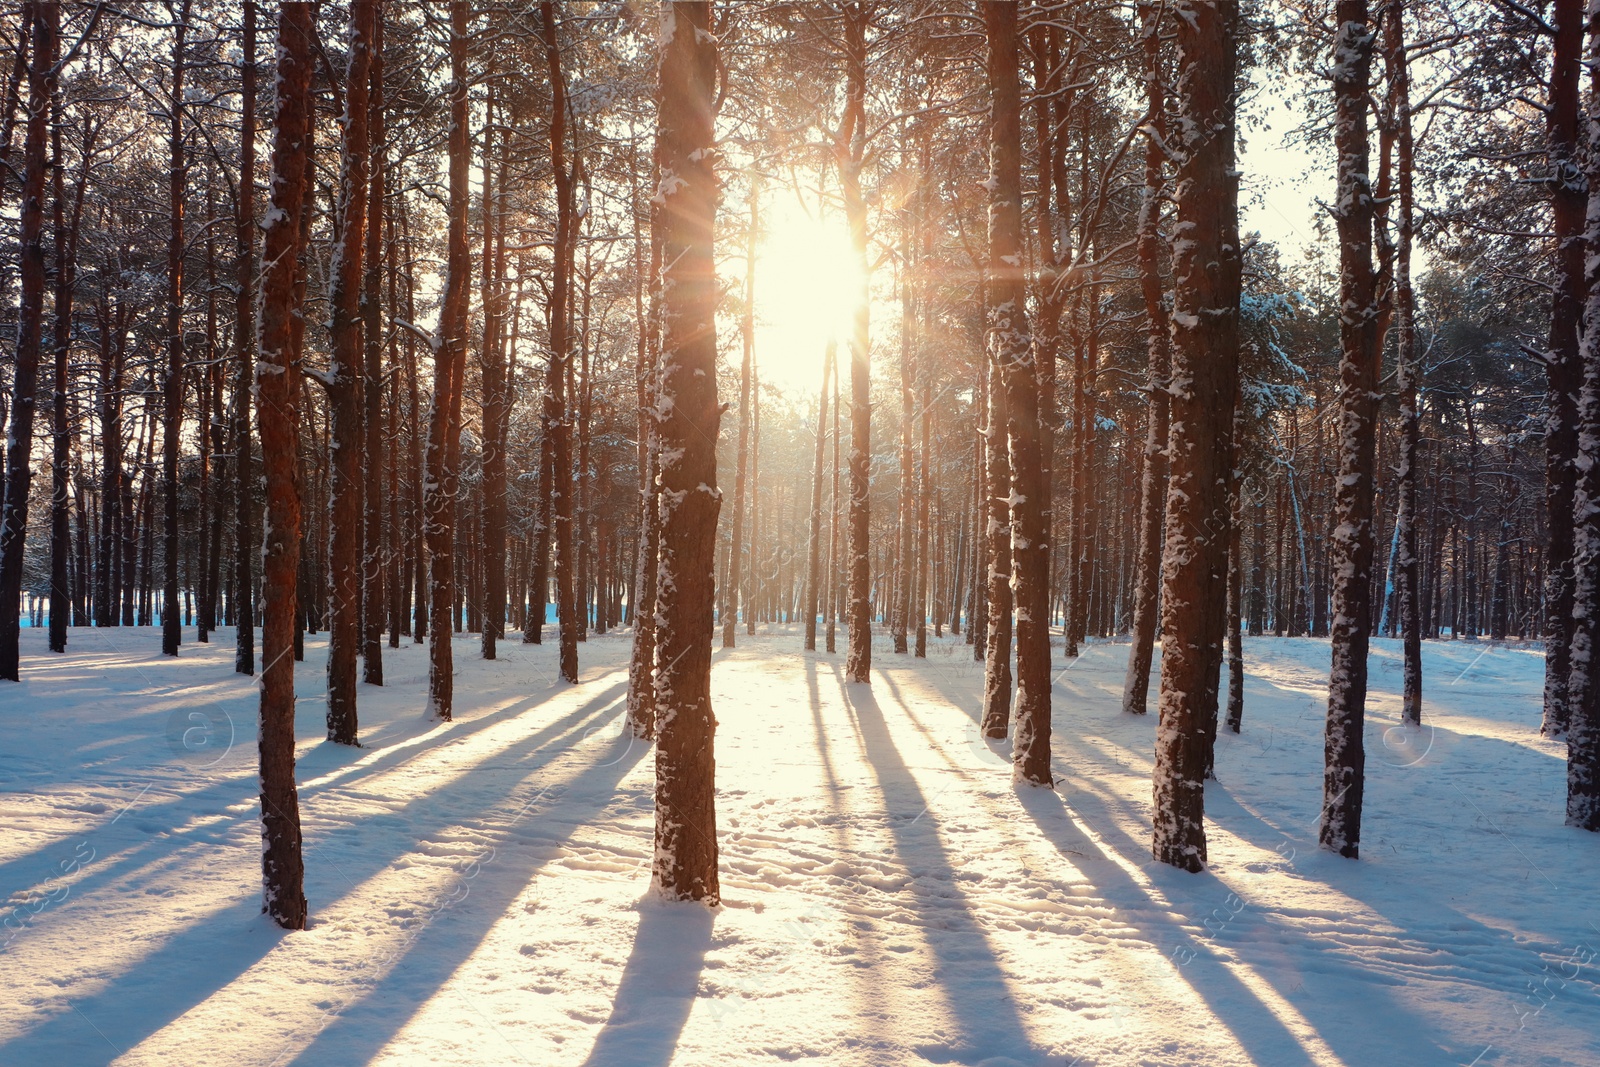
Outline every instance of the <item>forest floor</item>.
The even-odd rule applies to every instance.
[[[23,683],[0,683],[0,989],[0,1064],[16,1067],[101,1064],[257,1065],[454,1064],[739,1065],[808,1060],[845,1065],[948,1063],[1038,1067],[1130,1065],[1570,1065],[1600,1062],[1600,839],[1563,827],[1564,748],[1537,735],[1543,658],[1536,648],[1428,642],[1424,729],[1398,728],[1399,645],[1375,641],[1361,861],[1318,851],[1326,641],[1249,639],[1244,733],[1218,739],[1218,781],[1207,790],[1210,869],[1194,876],[1151,862],[1148,841],[1154,718],[1118,714],[1127,645],[1099,642],[1059,668],[1054,693],[1057,792],[1012,787],[1006,744],[984,742],[975,726],[982,671],[959,638],[933,641],[923,662],[878,648],[871,689],[843,683],[841,657],[802,653],[794,633],[759,634],[714,657],[723,906],[664,905],[649,897],[653,764],[650,748],[622,736],[628,636],[592,636],[581,648],[583,683],[555,685],[551,646],[503,645],[497,662],[478,660],[476,638],[457,642],[456,722],[423,722],[424,649],[384,650],[388,687],[360,689],[363,749],[323,743],[323,637],[311,638],[297,684],[300,783],[311,929],[286,935],[260,915],[254,683],[231,672],[231,629],[165,660],[154,630],[77,630],[64,657],[45,653],[43,631],[23,630]]]

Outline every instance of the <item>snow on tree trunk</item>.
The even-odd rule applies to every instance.
[[[662,339],[660,389],[655,417],[660,443],[661,536],[657,616],[659,640],[656,686],[657,733],[654,886],[665,898],[717,904],[719,897],[714,792],[714,718],[710,695],[711,643],[715,604],[714,561],[720,494],[716,482],[716,448],[721,416],[717,395],[716,305],[718,296],[713,243],[717,197],[713,93],[718,64],[708,2],[679,2],[661,7],[658,158],[662,264]]]
[[[349,11],[346,85],[335,236],[330,274],[330,365],[324,380],[329,398],[332,461],[329,466],[329,649],[327,661],[327,739],[338,744],[358,745],[357,698],[357,661],[362,645],[361,588],[364,478],[362,468],[366,434],[365,361],[361,300],[369,186],[369,99],[374,17],[374,0],[352,0]]]
[[[1369,22],[1367,0],[1340,0],[1337,5],[1332,74],[1336,110],[1337,194],[1333,208],[1340,244],[1340,388],[1337,407],[1339,442],[1331,557],[1332,585],[1331,663],[1326,726],[1323,813],[1319,834],[1321,846],[1350,858],[1358,857],[1364,781],[1364,716],[1367,686],[1367,650],[1372,623],[1371,576],[1374,553],[1373,522],[1376,426],[1378,411],[1378,303],[1373,258],[1374,203],[1369,183],[1368,107],[1369,77],[1375,33]]]
[[[1145,179],[1138,218],[1137,247],[1141,287],[1146,312],[1147,380],[1149,407],[1140,484],[1137,557],[1135,565],[1130,649],[1121,710],[1131,714],[1145,714],[1158,617],[1158,597],[1161,572],[1163,500],[1167,481],[1168,395],[1166,389],[1171,357],[1171,341],[1160,262],[1163,241],[1159,229],[1165,150],[1165,88],[1160,68],[1160,25],[1154,4],[1139,5],[1146,67],[1146,134]]]
[[[1585,181],[1578,149],[1580,80],[1583,43],[1583,0],[1556,0],[1551,15],[1554,39],[1546,121],[1547,146],[1554,243],[1553,294],[1546,360],[1546,496],[1548,529],[1545,564],[1546,672],[1542,733],[1559,738],[1567,728],[1569,709],[1566,689],[1570,672],[1569,648],[1573,632],[1573,525],[1577,443],[1577,400],[1583,372],[1579,354],[1579,327],[1585,300]]]
[[[566,393],[571,364],[570,301],[575,231],[574,170],[566,158],[567,114],[566,88],[557,33],[554,5],[546,0],[541,6],[544,39],[552,94],[550,140],[556,197],[557,215],[551,286],[549,332],[551,351],[547,399],[553,420],[549,427],[551,446],[551,512],[555,559],[559,632],[558,666],[563,680],[578,682],[577,640],[579,623],[574,596],[574,500],[570,405]]]
[[[1569,702],[1567,824],[1591,831],[1600,831],[1600,659],[1595,650],[1600,637],[1600,255],[1591,252],[1586,261],[1586,289],[1581,348],[1582,383],[1577,447],[1573,573],[1575,577],[1571,661],[1566,693]],[[1588,132],[1591,145],[1600,137],[1600,2],[1591,2],[1588,15],[1589,52],[1591,81]],[[1590,249],[1600,249],[1600,151],[1588,155],[1587,243]]]
[[[859,183],[867,145],[865,106],[867,67],[866,28],[872,13],[866,4],[854,4],[843,8],[843,34],[846,89],[843,120],[833,146],[856,267],[851,334],[849,339],[851,379],[851,447],[849,455],[850,491],[848,510],[848,644],[845,673],[851,682],[870,684],[871,662],[870,472],[871,454],[870,413],[870,304],[867,253],[867,206]]]
[[[985,683],[981,719],[984,736],[994,739],[1006,738],[1009,729],[1013,680],[1011,665],[1013,634],[1013,599],[1009,504],[1011,481],[1006,435],[1009,396],[997,358],[1000,353],[998,346],[985,341],[987,420],[982,432],[985,469],[978,474],[985,483],[981,519],[985,523],[984,574],[985,591],[984,642]],[[986,319],[994,321],[996,294],[991,293],[991,300],[986,306]]]
[[[24,16],[31,30],[28,76],[29,94],[20,201],[20,288],[7,449],[4,505],[0,515],[0,678],[19,681],[19,643],[21,586],[32,474],[32,447],[38,375],[42,346],[43,307],[46,284],[44,241],[44,215],[47,126],[56,83],[54,67],[59,40],[59,5],[29,2]]]
[[[181,616],[178,609],[180,553],[178,455],[180,448],[184,389],[185,355],[183,320],[184,211],[187,171],[183,122],[187,30],[191,4],[185,0],[174,13],[174,39],[172,73],[168,108],[169,144],[168,202],[169,216],[166,325],[167,355],[164,384],[162,479],[164,590],[162,621],[162,652],[175,657],[181,644]]]
[[[55,277],[53,342],[52,431],[53,436],[50,559],[49,649],[63,654],[67,647],[67,629],[73,601],[70,574],[71,543],[69,501],[72,435],[69,431],[68,410],[69,365],[79,226],[92,152],[86,137],[80,171],[75,182],[72,210],[68,212],[63,175],[65,168],[61,134],[65,120],[60,93],[53,99],[52,152],[56,165],[52,169],[52,208],[54,239]]]
[[[259,547],[254,538],[252,446],[249,430],[251,411],[250,386],[254,374],[253,363],[256,328],[254,313],[256,275],[255,238],[256,32],[257,6],[255,0],[245,0],[243,7],[240,161],[235,226],[236,253],[235,276],[236,295],[234,341],[236,350],[232,401],[231,436],[235,456],[233,464],[234,532],[233,612],[236,626],[235,672],[250,675],[255,674],[254,581],[253,558]]]
[[[483,338],[480,356],[483,387],[483,503],[481,521],[484,575],[483,618],[481,637],[482,658],[493,661],[497,655],[497,643],[503,634],[507,593],[506,558],[507,530],[507,422],[509,411],[509,375],[505,341],[506,223],[503,203],[508,165],[505,141],[500,146],[498,195],[490,176],[495,172],[491,136],[484,137],[484,188],[481,206],[485,221],[482,276]]]
[[[639,529],[631,610],[634,632],[629,674],[628,715],[632,735],[644,739],[653,738],[655,730],[654,681],[656,642],[657,571],[660,540],[659,535],[657,472],[659,450],[653,414],[657,406],[656,388],[660,303],[659,277],[660,257],[658,210],[652,198],[649,210],[649,250],[646,256],[637,209],[635,215],[636,270],[635,311],[639,324],[636,373],[636,396],[638,407]]]
[[[459,398],[465,354],[470,267],[467,236],[469,146],[468,135],[467,5],[464,0],[451,0],[450,9],[451,30],[449,47],[451,64],[450,119],[447,141],[448,169],[448,221],[445,287],[438,334],[434,339],[435,385],[429,416],[423,486],[425,535],[429,559],[429,616],[430,646],[428,711],[433,718],[450,721],[453,708],[452,614],[455,600],[455,507],[458,484]]]
[[[391,470],[384,453],[383,341],[382,286],[385,168],[383,70],[383,0],[372,0],[368,105],[369,183],[365,260],[361,304],[364,349],[363,486],[362,591],[362,682],[383,686],[382,643],[387,601],[395,595],[385,562],[394,553],[385,551],[383,522],[384,473]]]
[[[989,293],[988,340],[1006,392],[1006,420],[1010,476],[1008,496],[1010,551],[1016,621],[1017,677],[1014,776],[1018,782],[1051,787],[1050,749],[1049,544],[1040,444],[1039,395],[1031,334],[1026,313],[1026,269],[1023,263],[1020,110],[1016,5],[990,3],[983,8],[988,42],[988,78],[991,90],[989,204]]]
[[[1420,725],[1422,692],[1420,574],[1417,540],[1417,459],[1420,439],[1419,370],[1417,365],[1413,291],[1410,265],[1414,231],[1413,194],[1414,149],[1409,98],[1409,64],[1404,35],[1404,3],[1398,0],[1389,4],[1384,11],[1384,41],[1387,72],[1393,100],[1393,120],[1396,124],[1398,208],[1394,303],[1394,327],[1397,340],[1396,388],[1399,395],[1399,458],[1396,474],[1398,498],[1396,537],[1398,544],[1398,598],[1403,647],[1402,723]]]
[[[1237,207],[1238,175],[1232,167],[1239,12],[1236,7],[1191,1],[1175,5],[1180,123],[1173,144],[1175,201],[1169,461],[1162,582],[1162,667],[1154,773],[1153,854],[1156,859],[1195,872],[1206,864],[1203,794],[1207,687],[1221,654],[1229,526],[1226,478],[1231,454],[1231,420],[1237,375],[1240,278]]]
[[[301,553],[301,499],[298,456],[301,389],[295,330],[300,221],[308,188],[306,158],[313,121],[311,94],[313,20],[309,3],[283,4],[279,22],[270,203],[265,220],[255,376],[257,434],[261,444],[266,501],[262,556],[263,583],[262,668],[260,685],[259,766],[262,811],[264,907],[277,924],[288,929],[304,929],[306,920],[298,797],[294,777],[294,637],[298,612],[297,582]]]

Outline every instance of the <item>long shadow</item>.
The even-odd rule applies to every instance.
[[[573,833],[603,812],[616,796],[616,786],[651,748],[625,734],[609,745],[606,753],[572,778],[575,794],[522,829],[510,828],[490,843],[495,853],[470,885],[471,908],[455,907],[444,910],[398,953],[385,976],[363,990],[361,998],[331,1018],[312,1041],[289,1063],[307,1065],[366,1063],[378,1054],[420,1008],[427,1004],[467,959],[544,866],[560,855]],[[577,810],[574,801],[581,797],[589,802]]]
[[[631,951],[614,998],[613,1009],[585,1061],[585,1067],[668,1067],[693,1006],[712,935],[715,912],[699,903],[646,900],[640,903],[640,920]]]
[[[838,818],[834,820],[832,834],[837,854],[854,862],[859,855],[850,823],[841,804],[843,790],[835,767],[823,713],[816,657],[807,655],[805,669],[817,749],[826,786],[829,791],[829,806]],[[865,936],[859,926],[851,923],[848,927],[854,942],[852,977],[855,984],[864,985],[882,961],[884,950],[877,936]],[[892,1049],[891,1039],[883,1033],[883,1023],[889,1016],[889,1010],[880,998],[879,1006],[862,1014],[872,1033],[851,1035],[866,1049]],[[862,1003],[870,1003],[870,998],[861,996]]]
[[[79,1048],[87,1031],[99,1034],[108,1061],[111,1047],[131,1048],[236,978],[274,947],[281,933],[259,917],[259,901],[253,896],[191,923],[89,996],[72,1002],[69,1009],[0,1045],[0,1063],[98,1063],[98,1058],[61,1057],[58,1048]],[[307,835],[307,894],[314,924],[320,909],[386,868],[420,842],[485,812],[517,801],[513,795],[564,749],[547,748],[551,732],[550,727],[497,753],[519,772],[490,788],[477,786],[471,799],[452,808],[441,803],[441,794],[425,793],[393,811],[356,820],[322,835],[313,824]],[[562,720],[613,720],[623,714],[620,702],[606,707],[605,697],[625,687],[614,687]],[[624,755],[600,766],[615,768],[614,784],[631,764]],[[240,924],[263,927],[272,935],[255,938],[239,935]],[[541,748],[546,748],[543,759],[528,759]],[[183,982],[163,980],[172,975],[185,975]],[[361,1062],[337,1058],[329,1062]]]
[[[1215,878],[1171,872],[1151,861],[1147,869],[1170,898],[1159,901],[1117,864],[1095,840],[1125,857],[1144,857],[1148,847],[1125,832],[1103,794],[1080,775],[1070,810],[1060,797],[1038,789],[1021,795],[1022,805],[1047,840],[1065,855],[1078,854],[1094,862],[1103,889],[1139,899],[1153,909],[1181,910],[1197,925],[1214,916],[1223,892]],[[1178,972],[1255,1063],[1278,1065],[1315,1064],[1315,1057],[1254,990],[1249,989],[1216,952],[1218,942],[1201,939],[1175,923],[1142,930],[1148,943],[1158,946],[1177,966]],[[1346,1063],[1453,1064],[1450,1051],[1426,1032],[1426,1020],[1403,1010],[1386,998],[1360,997],[1362,1025],[1352,1025],[1348,998],[1291,997],[1280,988],[1279,995],[1310,1023],[1320,1039]],[[1373,984],[1356,960],[1333,962],[1340,976],[1370,988]],[[1233,924],[1264,920],[1261,909],[1249,908],[1226,921]],[[1304,941],[1304,930],[1282,929],[1273,942]],[[1220,942],[1238,948],[1230,937]],[[1271,979],[1257,971],[1263,983]],[[1246,967],[1260,961],[1244,960]]]
[[[1004,1055],[1030,1062],[1044,1061],[1051,1053],[1031,1045],[1005,973],[955,882],[955,873],[932,819],[923,820],[929,804],[895,745],[873,693],[867,686],[846,684],[836,667],[835,673],[845,705],[852,711],[863,742],[863,751],[877,777],[896,851],[913,875],[909,885],[925,912],[935,908],[952,915],[952,922],[930,931],[926,941],[938,964],[934,978],[944,987],[946,1002],[963,1031],[958,1041],[917,1047],[917,1053],[935,1062],[974,1062]]]
[[[202,788],[144,806],[135,801],[124,814],[110,820],[125,824],[119,834],[146,833],[152,839],[117,853],[111,861],[82,864],[83,876],[72,884],[69,900],[81,896],[139,867],[158,862],[193,845],[221,845],[239,823],[256,819],[259,813],[254,810],[195,832],[172,835],[170,824],[178,813],[199,815],[225,812],[229,807],[252,804],[257,797],[254,774],[219,780]],[[60,873],[48,851],[60,852],[61,857],[81,859],[71,846],[74,840],[85,841],[101,855],[108,851],[109,823],[0,865],[0,894],[45,883]],[[603,715],[606,706],[627,689],[623,682],[600,692],[586,704],[535,732],[514,747],[526,754],[587,725],[587,720]],[[302,806],[327,790],[346,788],[438,750],[426,744],[371,758],[369,762],[337,778],[300,789]],[[540,701],[532,697],[463,724],[445,736],[452,743],[528,711]],[[315,826],[307,839],[308,858],[314,865]],[[9,879],[15,888],[5,889]]]

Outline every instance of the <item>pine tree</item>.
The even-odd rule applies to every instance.
[[[658,143],[662,281],[662,337],[659,411],[661,514],[658,671],[656,677],[657,740],[654,886],[665,898],[717,904],[720,896],[714,803],[714,718],[710,695],[711,641],[715,610],[714,559],[720,495],[716,483],[716,451],[721,414],[717,398],[715,315],[718,293],[712,244],[718,188],[713,162],[717,49],[710,22],[710,3],[685,1],[661,6]]]
[[[1154,779],[1154,858],[1194,872],[1206,863],[1203,784],[1206,767],[1205,722],[1206,690],[1221,654],[1228,544],[1227,472],[1231,456],[1231,420],[1237,373],[1241,265],[1237,213],[1238,172],[1233,168],[1239,11],[1235,7],[1189,0],[1175,5],[1180,136],[1174,138],[1176,226],[1186,239],[1173,245],[1172,362],[1170,384],[1171,421],[1162,598],[1162,665]]]
[[[1022,258],[1020,92],[1017,68],[1017,7],[1006,4],[987,4],[984,9],[988,48],[988,75],[992,96],[990,126],[989,282],[992,299],[988,324],[989,343],[1006,392],[1006,436],[1009,454],[1008,524],[1014,581],[1017,658],[1016,732],[1013,771],[1018,782],[1047,786],[1053,784],[1050,765],[1051,695],[1048,592],[1050,547],[1040,444],[1039,394],[1026,307],[1026,276]]]
[[[352,0],[349,16],[337,223],[333,258],[329,332],[332,344],[329,369],[318,377],[328,392],[333,445],[329,506],[330,613],[327,670],[327,738],[337,744],[357,745],[356,661],[362,647],[362,535],[365,512],[363,463],[366,437],[365,354],[361,301],[369,187],[369,94],[375,19],[374,0]]]
[[[262,672],[260,694],[259,754],[262,811],[264,910],[284,929],[306,928],[301,831],[294,771],[294,661],[291,655],[298,607],[296,588],[301,552],[301,498],[298,459],[301,387],[293,324],[299,315],[294,293],[303,203],[309,191],[305,159],[314,120],[310,91],[314,27],[310,3],[286,3],[279,17],[270,208],[265,219],[255,380],[257,431],[261,443],[266,490],[263,572]]]
[[[1548,179],[1555,249],[1550,326],[1546,353],[1546,499],[1548,528],[1545,565],[1546,671],[1542,732],[1557,738],[1565,733],[1570,715],[1567,693],[1573,623],[1573,524],[1577,445],[1577,402],[1583,373],[1579,355],[1579,328],[1585,298],[1585,181],[1579,156],[1580,80],[1583,43],[1583,0],[1555,0],[1550,22],[1554,31],[1546,122]]]
[[[465,0],[450,0],[450,122],[447,146],[449,201],[445,293],[438,334],[432,340],[435,359],[435,387],[430,411],[425,463],[423,510],[430,569],[428,627],[430,632],[429,711],[434,718],[450,721],[453,711],[452,614],[456,593],[454,536],[459,475],[460,400],[465,356],[470,267],[467,241],[468,173],[468,77],[467,62],[468,12]]]
[[[25,20],[31,29],[27,78],[29,89],[22,175],[20,289],[8,441],[4,503],[0,516],[0,679],[19,681],[19,606],[32,474],[32,448],[38,375],[42,348],[43,309],[46,281],[44,243],[46,152],[47,131],[57,78],[56,59],[59,48],[59,6],[31,1],[26,5]]]
[[[1338,473],[1334,497],[1332,658],[1327,715],[1323,815],[1319,836],[1322,846],[1350,858],[1358,857],[1364,780],[1364,716],[1367,687],[1367,654],[1371,623],[1371,577],[1374,549],[1373,516],[1378,368],[1377,298],[1372,257],[1374,203],[1367,176],[1369,158],[1367,116],[1370,69],[1375,33],[1369,22],[1367,0],[1340,0],[1336,8],[1333,77],[1336,109],[1335,142],[1339,165],[1335,218],[1340,241],[1340,365]]]
[[[1140,485],[1137,553],[1135,567],[1129,660],[1124,685],[1122,711],[1145,715],[1156,633],[1162,554],[1162,523],[1167,476],[1168,397],[1167,382],[1171,358],[1171,340],[1160,261],[1163,242],[1159,227],[1165,165],[1165,86],[1160,65],[1161,39],[1157,6],[1145,2],[1139,6],[1145,63],[1146,111],[1145,181],[1141,194],[1137,233],[1139,276],[1147,322],[1146,328],[1148,412]]]

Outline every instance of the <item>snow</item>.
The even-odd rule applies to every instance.
[[[385,649],[387,688],[361,687],[362,750],[322,743],[324,635],[311,637],[297,675],[300,786],[311,928],[285,934],[261,916],[254,684],[231,671],[232,630],[166,659],[152,630],[72,630],[66,656],[47,655],[44,631],[23,630],[23,683],[0,685],[0,892],[7,902],[0,939],[0,1064],[439,1064],[745,1065],[803,1060],[833,1064],[1166,1065],[1575,1064],[1600,1060],[1600,1009],[1595,972],[1600,841],[1563,825],[1564,748],[1538,736],[1543,659],[1532,647],[1427,641],[1424,728],[1399,726],[1399,643],[1374,640],[1362,860],[1350,862],[1317,849],[1328,642],[1248,638],[1244,734],[1218,738],[1218,782],[1207,784],[1209,871],[1193,876],[1149,860],[1150,769],[1156,717],[1119,713],[1126,644],[1093,642],[1054,676],[1057,792],[1012,787],[1009,748],[978,733],[983,674],[959,639],[929,640],[929,659],[877,656],[872,687],[845,684],[842,657],[799,653],[799,634],[758,635],[714,656],[723,907],[665,904],[651,896],[653,752],[625,734],[628,635],[590,635],[580,685],[556,684],[555,645],[502,644],[497,662],[478,660],[476,635],[457,646],[456,721],[425,722],[426,646]]]

